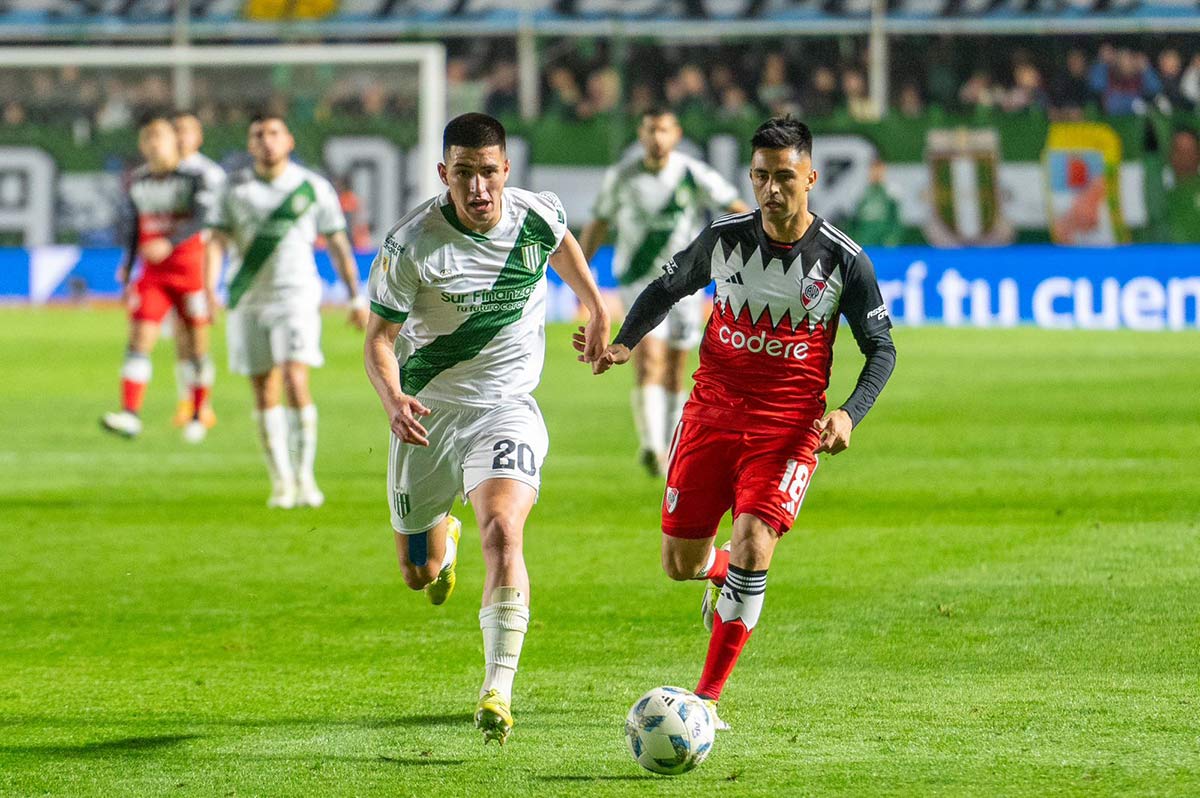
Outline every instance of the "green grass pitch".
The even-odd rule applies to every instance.
[[[686,795],[1002,795],[1200,795],[1200,338],[1196,334],[1064,333],[1033,330],[900,329],[898,373],[846,453],[822,463],[796,528],[782,543],[771,571],[764,617],[725,693],[722,713],[734,726],[699,770],[675,780],[644,774],[625,753],[621,720],[635,696],[660,683],[694,686],[707,642],[698,617],[700,585],[671,583],[658,569],[660,485],[637,471],[627,406],[629,371],[594,379],[571,357],[566,326],[550,328],[546,374],[538,394],[553,437],[542,497],[528,526],[526,553],[533,580],[533,620],[517,681],[515,729],[508,747],[484,746],[470,721],[482,668],[477,616],[482,564],[468,509],[458,593],[440,609],[405,588],[395,567],[384,488],[387,426],[361,368],[359,338],[331,313],[323,336],[329,365],[313,377],[322,422],[317,472],[329,501],[322,510],[268,511],[266,478],[251,428],[248,386],[222,369],[214,399],[221,422],[202,448],[186,448],[168,422],[174,399],[172,360],[160,345],[141,441],[102,436],[96,418],[115,403],[125,321],[114,310],[0,310],[0,795],[348,795],[433,796]],[[844,334],[831,396],[845,397],[861,360]]]

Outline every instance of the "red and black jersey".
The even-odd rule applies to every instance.
[[[201,170],[181,165],[170,172],[155,173],[143,164],[132,173],[121,218],[130,252],[129,265],[137,258],[138,246],[152,239],[166,237],[174,246],[172,253],[162,261],[142,264],[146,274],[167,277],[183,277],[200,275],[203,269],[204,246],[200,234],[211,222],[214,188]]]
[[[844,407],[857,424],[890,374],[895,355],[888,332],[892,325],[870,259],[854,241],[817,215],[801,239],[787,244],[768,240],[758,210],[717,219],[689,246],[665,265],[665,274],[640,296],[616,341],[627,345],[643,325],[639,315],[657,310],[716,281],[714,309],[705,330],[693,392],[685,408],[683,417],[730,429],[753,429],[806,424],[823,413],[839,317],[844,315],[868,360],[880,348],[892,352],[886,368],[872,372],[867,397],[854,397]]]

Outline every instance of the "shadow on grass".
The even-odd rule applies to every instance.
[[[437,758],[427,757],[398,757],[379,755],[376,760],[384,763],[405,766],[455,766],[465,764],[466,760],[460,759]]]
[[[539,781],[556,782],[591,782],[644,781],[653,780],[655,777],[648,774],[644,775],[569,775],[558,775],[538,776],[534,777]]]
[[[46,756],[71,757],[103,756],[112,754],[133,753],[158,750],[201,737],[201,735],[189,734],[185,735],[163,735],[121,738],[71,745],[44,745],[0,746],[0,754],[30,754]]]

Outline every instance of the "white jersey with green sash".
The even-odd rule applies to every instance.
[[[672,152],[661,170],[655,172],[646,167],[641,154],[630,157],[607,170],[593,209],[594,217],[615,226],[616,240],[612,272],[622,286],[638,283],[660,276],[662,267],[675,253],[687,247],[703,228],[709,211],[723,213],[739,196],[737,190],[711,167],[699,160],[678,152]]]
[[[298,300],[320,302],[321,284],[312,250],[318,236],[344,230],[346,226],[336,191],[322,176],[295,163],[289,163],[278,177],[270,181],[263,179],[252,169],[245,169],[231,176],[219,204],[215,227],[228,235],[233,243],[231,273],[228,280],[229,306],[275,304]]]
[[[368,289],[373,313],[404,326],[395,344],[403,390],[410,395],[474,407],[489,407],[531,392],[539,382],[544,359],[545,331],[546,266],[549,255],[556,251],[568,228],[561,202],[556,195],[506,187],[502,195],[500,222],[484,234],[472,232],[460,223],[447,193],[420,205],[390,231],[372,266]]]

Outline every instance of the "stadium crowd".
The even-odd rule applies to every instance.
[[[551,42],[544,48],[542,114],[570,121],[609,115],[637,116],[644,108],[666,101],[685,118],[691,114],[722,120],[756,120],[786,111],[810,119],[836,117],[873,122],[877,112],[869,97],[866,49],[862,40],[844,38],[679,46],[637,43],[623,46],[604,41],[572,39]],[[986,41],[960,38],[893,40],[891,90],[887,112],[917,119],[933,108],[950,113],[983,110],[1016,113],[1036,109],[1057,118],[1079,118],[1088,113],[1116,116],[1140,113],[1151,107],[1167,112],[1194,112],[1200,105],[1200,47],[1132,38],[1115,43],[1084,39],[1075,44],[1046,48],[1044,40]],[[204,124],[241,123],[252,106],[244,92],[268,80],[275,89],[273,106],[300,120],[396,118],[415,109],[415,87],[378,70],[329,68],[302,75],[281,65],[267,72],[230,79],[221,73],[200,71],[195,80],[196,108]],[[0,76],[0,126],[70,122],[84,132],[128,129],[143,111],[171,103],[171,81],[167,69],[87,71],[68,65],[55,70],[5,70]],[[511,41],[486,43],[451,41],[447,72],[451,114],[478,108],[505,119],[518,114],[518,72]]]

